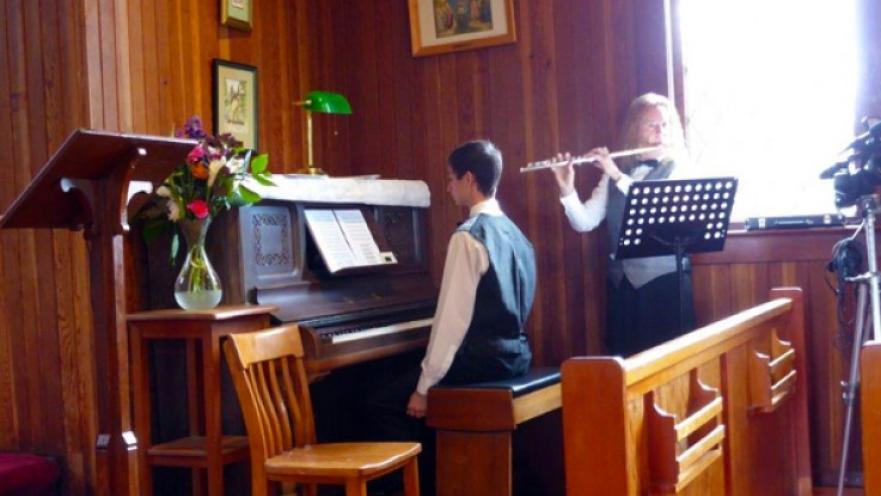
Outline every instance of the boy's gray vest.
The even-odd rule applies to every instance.
[[[525,323],[533,304],[536,280],[536,268],[533,247],[520,230],[507,216],[480,214],[463,223],[457,230],[468,232],[485,247],[488,257],[489,267],[478,283],[472,320],[458,353],[457,360],[465,360],[497,372],[504,371],[501,376],[516,376],[527,372],[531,358],[531,352],[525,335]]]
[[[639,288],[657,277],[676,271],[676,264],[674,255],[617,260],[610,258],[608,270],[611,281],[617,288],[625,275],[634,288]],[[615,252],[624,212],[626,197],[618,188],[614,182],[610,181],[607,205],[607,215],[610,255]],[[659,180],[668,178],[675,164],[671,161],[663,161],[651,170],[643,180]]]

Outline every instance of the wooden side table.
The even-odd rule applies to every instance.
[[[138,440],[138,458],[141,494],[153,495],[152,466],[193,467],[196,479],[198,470],[205,469],[207,473],[207,495],[218,496],[223,495],[223,469],[226,464],[248,459],[248,444],[246,436],[223,436],[221,421],[221,339],[231,334],[256,331],[270,327],[270,313],[277,309],[272,306],[228,306],[204,311],[164,310],[128,314],[130,337],[135,432]],[[150,401],[149,340],[185,340],[187,363],[187,396],[190,436],[152,445],[152,406]]]

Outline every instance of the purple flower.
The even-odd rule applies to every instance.
[[[202,122],[199,116],[193,115],[185,123],[183,131],[178,130],[176,134],[177,137],[182,137],[200,140],[205,139],[208,135],[204,130],[202,126]]]

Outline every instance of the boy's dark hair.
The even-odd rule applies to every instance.
[[[489,140],[474,140],[466,143],[458,147],[449,155],[448,162],[454,173],[459,180],[467,172],[471,172],[477,183],[480,192],[489,197],[494,196],[500,179],[503,165],[502,154]]]

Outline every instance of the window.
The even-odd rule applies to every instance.
[[[741,179],[733,217],[796,215],[835,212],[832,181],[818,179],[820,171],[835,162],[843,148],[853,139],[857,78],[857,41],[854,0],[741,0],[733,3],[710,0],[679,0],[684,78],[685,127],[690,150],[697,166],[708,175],[732,175]]]

